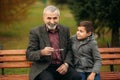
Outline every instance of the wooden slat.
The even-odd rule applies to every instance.
[[[21,75],[17,74],[19,75],[0,75],[0,80],[29,80],[28,74],[19,74]]]
[[[100,72],[101,80],[120,80],[120,72]]]
[[[101,58],[104,59],[120,59],[120,54],[101,54]]]
[[[120,65],[120,60],[102,60],[102,64],[105,65]]]
[[[14,55],[19,54],[25,54],[26,50],[0,50],[0,55],[11,55],[16,54]]]
[[[9,54],[25,54],[26,50],[24,49],[20,50],[0,50],[0,55]],[[101,53],[104,52],[119,52],[120,54],[120,48],[99,48],[99,50]]]
[[[27,68],[31,66],[31,62],[16,62],[10,63],[12,62],[7,62],[5,63],[0,63],[0,68]]]
[[[120,48],[99,48],[100,53],[105,52],[111,52],[109,53],[114,52],[119,52],[120,54]]]
[[[0,62],[5,62],[18,61],[26,61],[26,59],[25,55],[23,56],[19,56],[21,55],[17,56],[4,56],[0,57]]]

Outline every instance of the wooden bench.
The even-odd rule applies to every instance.
[[[1,72],[0,76],[0,80],[29,80],[28,75],[29,74],[14,74],[14,71],[13,74],[6,74],[4,73],[4,69],[9,68],[18,68],[19,71],[19,68],[29,68],[31,66],[31,62],[26,61],[25,52],[27,50],[0,50],[0,68],[2,72]],[[102,62],[103,66],[110,66],[111,70],[107,71],[101,71],[101,80],[120,80],[120,70],[116,71],[115,72],[113,66],[116,65],[120,66],[120,48],[99,48],[99,50],[101,54],[102,60],[103,58]],[[112,69],[111,67],[112,65]]]
[[[99,50],[101,54],[102,61],[102,65],[103,67],[107,66],[111,67],[109,69],[109,71],[104,71],[106,70],[102,71],[101,71],[100,75],[101,73],[101,80],[120,80],[120,52],[120,48],[99,48]],[[119,70],[116,71],[115,72],[114,67],[116,64],[119,68]]]
[[[18,68],[19,71],[19,68],[29,68],[31,64],[30,62],[26,61],[25,52],[27,50],[0,50],[0,67],[2,71],[1,73],[2,73],[0,76],[0,80],[30,80],[28,78],[28,74],[18,74],[17,75],[15,74],[10,75],[12,74],[5,74],[4,69],[9,68]]]

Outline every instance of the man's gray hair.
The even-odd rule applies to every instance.
[[[60,10],[56,7],[52,5],[45,7],[43,12],[43,16],[47,11],[53,12],[57,11],[57,12],[60,17]]]

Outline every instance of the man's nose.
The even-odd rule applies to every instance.
[[[54,24],[55,21],[52,19],[51,18],[50,23]]]

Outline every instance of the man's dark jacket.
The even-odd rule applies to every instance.
[[[48,35],[48,32],[44,24],[43,26],[39,26],[34,28],[30,31],[29,44],[26,52],[26,56],[27,60],[31,61],[33,62],[30,69],[30,73],[29,76],[30,80],[34,80],[37,75],[41,72],[48,67],[51,62],[51,56],[44,56],[44,57],[40,55],[40,50],[45,48],[46,47],[50,47],[50,43]],[[72,64],[71,62],[71,58],[72,56],[69,50],[70,48],[69,42],[70,38],[69,28],[68,30],[68,28],[61,25],[57,25],[59,26],[59,32],[58,30],[60,44],[60,48],[65,50],[61,52],[62,57],[62,61],[65,62],[70,63],[68,64]]]

